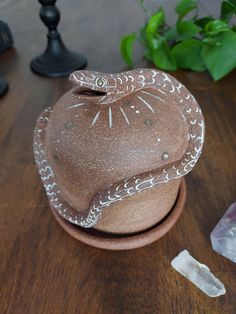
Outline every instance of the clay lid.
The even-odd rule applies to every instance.
[[[204,120],[200,109],[196,101],[189,91],[173,77],[163,72],[149,69],[142,69],[116,74],[105,74],[96,72],[82,71],[74,72],[69,79],[74,83],[74,87],[59,99],[54,108],[44,112],[37,122],[35,144],[36,158],[48,195],[52,204],[58,208],[58,212],[66,219],[76,224],[86,227],[94,225],[101,214],[103,208],[115,202],[158,184],[181,177],[191,171],[200,156],[204,139]]]

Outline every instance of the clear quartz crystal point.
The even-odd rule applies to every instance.
[[[205,265],[200,263],[191,256],[187,250],[183,250],[181,253],[172,260],[171,264],[173,268],[196,285],[203,292],[210,297],[215,297],[226,294],[226,291],[224,285],[210,272],[209,268]]]
[[[212,246],[215,251],[229,259],[235,263],[236,263],[236,202],[232,203],[214,229],[210,235],[211,239]]]

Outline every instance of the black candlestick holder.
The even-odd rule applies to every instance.
[[[7,91],[8,87],[8,85],[4,78],[0,76],[0,96],[1,96]]]
[[[40,10],[40,17],[48,29],[48,34],[47,36],[48,40],[47,47],[44,53],[32,60],[30,65],[32,70],[37,73],[44,76],[51,77],[59,77],[66,76],[70,75],[73,71],[84,68],[87,64],[87,61],[85,57],[78,53],[73,52],[67,49],[63,42],[59,33],[57,30],[57,26],[60,20],[60,12],[56,6],[55,7],[56,0],[38,0],[42,6]]]

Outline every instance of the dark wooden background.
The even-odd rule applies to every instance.
[[[1,253],[0,257],[1,277],[0,313],[38,313],[102,313],[151,313],[236,313],[236,265],[213,251],[210,242],[210,233],[230,203],[236,200],[236,71],[215,84],[206,73],[177,72],[173,74],[184,83],[196,97],[202,108],[206,119],[207,135],[203,154],[197,166],[192,173],[187,176],[188,194],[185,210],[176,225],[164,238],[149,246],[131,251],[111,252],[92,248],[78,242],[65,233],[56,222],[49,209],[48,203],[33,161],[32,146],[32,135],[36,119],[42,110],[56,101],[69,87],[67,79],[47,79],[31,73],[29,66],[30,60],[44,49],[46,31],[38,18],[39,5],[36,1],[22,0],[13,3],[9,8],[0,8],[0,18],[7,22],[11,28],[15,39],[15,48],[0,55],[0,70],[10,83],[10,89],[7,95],[0,100],[0,201]],[[68,46],[86,54],[89,60],[88,69],[103,71],[118,72],[126,69],[119,53],[119,40],[124,33],[135,31],[145,18],[136,1],[98,0],[71,1],[57,1],[62,13],[62,20],[59,28]],[[170,265],[171,259],[186,247],[195,258],[207,265],[222,280],[227,290],[227,295],[214,299],[207,297],[192,284],[173,270]],[[205,2],[206,12],[216,12],[220,3],[214,0]],[[137,66],[145,66],[141,58],[141,50],[137,47]],[[175,1],[164,1],[169,15]]]

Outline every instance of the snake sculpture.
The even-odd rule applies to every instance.
[[[69,79],[73,82],[74,86],[72,93],[73,103],[67,106],[65,110],[82,110],[86,104],[86,100],[90,97],[96,100],[96,111],[90,121],[89,127],[93,128],[97,125],[103,113],[106,112],[107,122],[107,128],[111,129],[116,127],[116,120],[114,117],[114,108],[116,108],[116,112],[125,125],[131,127],[133,122],[131,117],[127,113],[125,107],[121,105],[123,99],[127,98],[133,100],[152,115],[156,113],[155,103],[160,103],[164,106],[168,103],[168,99],[174,97],[176,105],[188,127],[188,144],[182,158],[165,166],[149,171],[131,176],[111,184],[95,194],[91,201],[90,205],[87,209],[80,211],[75,210],[72,205],[63,198],[59,186],[56,181],[53,167],[50,166],[45,148],[45,139],[47,126],[50,120],[50,117],[54,109],[49,107],[42,113],[37,122],[34,135],[34,148],[35,160],[50,202],[59,215],[74,224],[87,228],[94,226],[102,215],[103,210],[110,205],[145,190],[153,187],[181,177],[187,174],[195,165],[201,153],[204,140],[204,120],[201,110],[192,94],[178,81],[170,75],[158,70],[150,69],[140,69],[117,74],[106,74],[97,72],[83,71],[77,71],[71,74]],[[163,159],[168,158],[168,154],[164,154]]]

